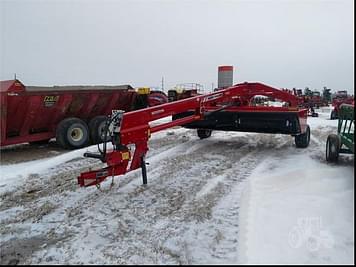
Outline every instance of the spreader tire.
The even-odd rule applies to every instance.
[[[340,140],[338,135],[334,134],[330,134],[327,139],[326,146],[326,160],[329,162],[337,162],[339,156],[340,144]]]
[[[308,147],[308,146],[310,142],[310,129],[309,125],[307,125],[306,132],[302,134],[296,135],[295,138],[295,143],[297,148],[304,148]]]
[[[90,139],[93,144],[103,143],[105,138],[105,129],[108,118],[107,116],[95,116],[89,123]],[[110,135],[108,132],[106,139],[106,141],[109,141],[110,139]]]
[[[200,139],[204,139],[210,137],[212,133],[212,130],[206,129],[198,129],[197,132],[198,136]]]
[[[56,140],[59,145],[64,148],[69,149],[75,149],[84,147],[89,144],[89,130],[87,125],[82,119],[72,117],[65,119],[58,124],[56,132]]]

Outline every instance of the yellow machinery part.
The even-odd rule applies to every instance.
[[[141,87],[137,89],[138,94],[142,95],[149,94],[150,94],[150,88],[148,87]]]

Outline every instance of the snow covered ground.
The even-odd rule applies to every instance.
[[[40,148],[48,156],[38,159],[38,149],[23,144],[20,151],[29,155],[19,162],[13,160],[17,148],[1,151],[0,182],[0,263],[5,264],[203,264],[264,263],[276,264],[293,263],[343,263],[354,264],[354,155],[341,155],[338,164],[328,164],[325,160],[325,143],[328,133],[336,133],[337,121],[329,120],[330,109],[319,110],[319,117],[307,118],[312,134],[310,146],[305,149],[297,149],[291,136],[248,133],[214,132],[211,138],[199,140],[195,131],[178,127],[154,134],[150,140],[148,158],[148,185],[143,187],[140,170],[115,178],[115,185],[110,189],[110,179],[103,183],[101,192],[95,188],[79,188],[75,179],[82,171],[103,166],[99,161],[82,157],[85,150],[96,152],[96,146],[70,152],[57,150],[48,147]]]

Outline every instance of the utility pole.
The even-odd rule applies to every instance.
[[[164,90],[164,78],[162,75],[161,86],[163,92]]]

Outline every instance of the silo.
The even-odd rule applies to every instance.
[[[233,85],[233,66],[219,66],[218,69],[218,88],[225,88],[229,87]]]

